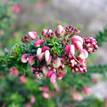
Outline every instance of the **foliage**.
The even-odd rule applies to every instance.
[[[99,47],[100,46],[104,45],[102,44],[107,41],[107,27],[106,27],[101,31],[99,31],[96,35],[96,39],[98,42]]]

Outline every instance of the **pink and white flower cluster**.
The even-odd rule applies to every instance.
[[[28,34],[24,36],[22,40],[23,40],[24,43],[29,42],[33,42],[33,49],[34,51],[31,50],[31,52],[24,52],[21,58],[21,60],[23,63],[27,63],[31,66],[31,70],[35,76],[35,77],[40,78],[44,77],[49,78],[52,84],[56,84],[56,80],[58,79],[62,79],[65,75],[67,71],[66,66],[70,67],[73,72],[78,72],[82,73],[87,72],[87,66],[86,62],[88,55],[89,54],[96,51],[97,47],[98,48],[96,40],[92,37],[88,37],[84,38],[82,37],[78,34],[80,31],[72,26],[68,26],[64,27],[62,25],[58,25],[56,29],[54,31],[51,29],[43,29],[42,33],[43,38],[39,38],[39,36],[36,31],[35,33],[34,31],[28,32]],[[61,55],[55,54],[52,50],[56,45],[51,45],[46,41],[50,41],[54,38],[61,42],[56,43],[57,45],[58,46],[62,46],[62,50],[61,48],[62,53]]]

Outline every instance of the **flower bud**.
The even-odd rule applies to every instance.
[[[96,51],[98,47],[97,42],[93,37],[88,37],[84,39],[84,45],[83,43],[84,48],[89,52],[87,53],[92,53]]]

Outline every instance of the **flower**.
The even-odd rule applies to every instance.
[[[19,77],[21,83],[26,83],[27,81],[26,77],[23,75]]]
[[[84,45],[83,43],[84,49],[85,49],[89,52],[87,53],[92,53],[96,51],[98,48],[97,41],[92,37],[87,37],[85,38],[84,39]]]
[[[58,25],[55,32],[57,36],[60,35],[64,35],[65,34],[65,30],[63,26],[62,25]]]
[[[83,93],[87,95],[90,95],[92,91],[93,90],[89,87],[84,87],[82,90]]]
[[[84,49],[83,49],[80,51],[79,58],[84,59],[86,59],[88,56],[88,52]]]
[[[24,53],[26,54],[22,54],[21,61],[21,62],[26,63],[27,63],[28,59],[28,54]]]
[[[42,49],[40,48],[38,48],[37,51],[36,55],[38,56],[42,53]]]
[[[51,59],[50,53],[49,50],[46,50],[45,53],[45,60],[47,63],[48,65],[50,63]]]
[[[39,88],[41,92],[42,91],[45,92],[49,92],[49,87],[48,86],[44,86]]]
[[[42,34],[44,36],[47,38],[49,38],[53,36],[54,35],[54,31],[53,33],[52,29],[43,29]]]
[[[65,76],[66,72],[64,71],[58,71],[57,74],[57,78],[60,79],[61,79]]]
[[[56,82],[56,75],[54,71],[53,70],[49,70],[46,76],[46,77],[50,78],[50,82],[53,84],[57,83]]]
[[[76,28],[71,25],[70,26],[66,26],[65,29],[66,35],[71,34],[78,34],[80,31]]]
[[[42,52],[46,52],[44,51],[51,49],[47,46],[43,46],[42,48]]]
[[[56,82],[56,75],[57,74],[53,73],[50,78],[50,82],[53,84],[57,83]]]
[[[35,57],[32,55],[31,54],[28,58],[28,63],[31,65],[33,65],[35,61]]]
[[[33,40],[37,38],[37,32],[31,31],[29,32],[28,33],[28,34],[31,38]]]
[[[43,92],[42,95],[45,99],[49,99],[50,97],[49,93],[45,92]]]
[[[75,48],[80,50],[83,49],[83,38],[79,37],[81,36],[75,35],[71,38],[72,43],[74,44]]]
[[[19,4],[15,4],[12,6],[12,10],[15,14],[19,14],[21,11],[22,10],[20,5]]]
[[[83,100],[83,96],[78,92],[77,91],[73,91],[71,94],[72,98],[77,101],[82,101]]]
[[[58,25],[56,29],[54,31],[51,29],[43,29],[42,33],[43,37],[43,40],[42,37],[37,37],[37,33],[34,31],[28,32],[28,35],[23,39],[27,42],[31,42],[31,48],[29,48],[33,50],[26,51],[28,50],[24,51],[27,53],[22,54],[21,60],[23,63],[27,63],[30,65],[32,73],[33,73],[35,77],[39,79],[43,78],[43,76],[49,78],[51,82],[56,90],[59,90],[56,80],[59,79],[63,79],[66,74],[67,68],[66,66],[70,67],[71,71],[75,73],[77,72],[82,73],[88,72],[87,71],[87,62],[88,54],[93,52],[98,48],[97,43],[95,39],[91,37],[85,38],[80,37],[82,36],[77,35],[79,32],[80,31],[76,28],[72,26],[68,26],[64,27],[62,25]],[[44,91],[43,95],[45,98],[49,98],[50,97],[49,93],[45,92]],[[81,98],[79,95],[76,96],[79,97],[80,100]],[[34,42],[33,46],[32,47],[32,42]],[[31,41],[34,40],[35,38],[35,41]],[[23,82],[23,77],[22,80]],[[57,54],[58,53],[60,54]]]
[[[58,67],[62,66],[61,58],[58,57],[58,58],[53,61],[53,67],[56,68],[60,68]]]
[[[43,39],[38,39],[34,44],[34,46],[38,47],[45,42],[44,41]]]
[[[14,76],[18,76],[19,75],[19,71],[18,70],[16,67],[11,67],[9,71],[10,71],[10,74]]]
[[[73,55],[75,54],[75,49],[74,45],[66,45],[65,50],[66,54],[70,55],[68,54]]]
[[[32,95],[30,100],[31,104],[33,104],[37,101],[36,100],[35,96]]]

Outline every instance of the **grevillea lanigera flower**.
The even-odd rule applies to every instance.
[[[70,25],[71,26],[66,26],[58,25],[55,30],[49,29],[43,29],[43,30],[40,35],[43,35],[39,37],[39,35],[37,32],[33,31],[28,32],[22,39],[26,46],[29,45],[30,47],[31,48],[27,51],[23,52],[22,56],[21,57],[21,62],[24,63],[29,64],[29,67],[31,67],[31,70],[34,75],[36,78],[40,78],[45,77],[50,79],[50,82],[56,86],[55,84],[56,84],[57,79],[61,79],[66,75],[68,66],[70,68],[72,72],[76,72],[83,73],[87,72],[87,62],[88,54],[90,54],[96,51],[98,47],[97,45],[97,41],[92,37],[84,37],[84,38],[79,35],[80,30]],[[45,94],[44,96],[46,96]]]

